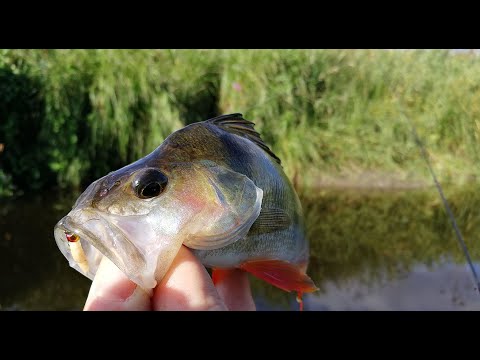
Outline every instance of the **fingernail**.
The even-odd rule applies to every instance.
[[[126,298],[120,297],[114,298],[111,296],[95,295],[90,299],[85,306],[84,311],[131,311],[135,310],[142,311],[151,310],[150,302],[150,298],[147,292],[146,292],[140,287],[136,286],[132,294]]]
[[[104,258],[101,263],[94,279],[89,293],[95,297],[100,297],[106,300],[115,301],[124,301],[132,295],[137,287],[137,285],[129,280],[123,272],[121,272],[115,264],[108,259]]]
[[[97,274],[94,279],[85,305],[84,310],[131,310],[135,309],[142,310],[147,310],[150,306],[150,298],[149,293],[139,286],[128,279],[125,274],[119,270],[117,266],[107,259],[103,258],[97,271]]]

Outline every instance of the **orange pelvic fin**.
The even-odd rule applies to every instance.
[[[303,311],[304,307],[302,296],[303,295],[302,292],[297,292],[297,297],[296,299],[299,304],[299,310],[302,311]]]
[[[308,275],[307,275],[298,267],[285,261],[279,260],[256,260],[244,262],[240,266],[240,268],[265,281],[287,292],[296,291],[301,299],[301,294],[304,293],[314,292],[318,289]]]
[[[226,276],[228,275],[231,270],[225,269],[213,268],[212,271],[212,280],[214,284],[215,285],[223,281]]]

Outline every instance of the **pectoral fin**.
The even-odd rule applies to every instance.
[[[205,178],[211,193],[211,200],[200,213],[196,215],[189,228],[184,245],[196,250],[211,250],[226,246],[246,236],[252,225],[260,214],[263,194],[262,190],[255,185],[251,179],[244,175],[221,166],[208,164],[199,167],[199,174]]]

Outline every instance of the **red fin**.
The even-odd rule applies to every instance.
[[[229,270],[225,269],[221,269],[216,268],[212,269],[212,280],[214,284],[215,285],[222,281],[229,273]]]
[[[318,289],[310,278],[300,269],[296,266],[281,260],[256,260],[246,262],[240,265],[240,268],[265,281],[285,291],[296,291],[301,297],[301,293],[306,293],[316,291]]]
[[[302,311],[303,311],[304,308],[303,303],[302,294],[303,296],[302,292],[298,292],[297,294],[297,298],[296,299],[299,304],[299,310]]]

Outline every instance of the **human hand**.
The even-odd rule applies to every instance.
[[[182,246],[167,274],[157,286],[148,294],[125,276],[111,261],[104,257],[101,262],[89,292],[84,309],[85,311],[102,310],[146,311],[203,310],[256,310],[251,293],[249,281],[246,273],[240,270],[229,270],[219,283],[215,285],[204,267],[192,253],[186,247]]]

